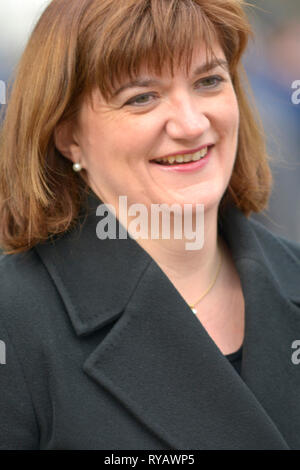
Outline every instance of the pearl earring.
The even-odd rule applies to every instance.
[[[76,163],[74,163],[73,166],[73,171],[76,172],[80,172],[82,169],[82,165],[78,162]]]

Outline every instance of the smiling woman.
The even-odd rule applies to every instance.
[[[300,449],[299,373],[291,358],[299,330],[300,247],[273,235],[248,216],[267,207],[272,181],[261,127],[247,100],[246,83],[241,61],[251,30],[241,0],[52,0],[36,25],[20,61],[0,137],[0,238],[4,254],[0,261],[0,340],[6,345],[6,362],[0,370],[0,449]],[[205,241],[196,250],[187,251],[187,230],[177,237],[174,225],[169,237],[152,236],[155,223],[144,224],[147,237],[134,237],[131,227],[137,206],[147,215],[157,206],[164,217],[187,213]],[[99,219],[108,213],[119,237],[103,236],[99,237]],[[198,207],[203,207],[204,224],[197,226]],[[119,202],[125,198],[127,203],[125,212]],[[185,215],[180,222],[186,229]]]
[[[202,50],[195,67],[202,67],[198,74],[199,98],[206,88],[199,79],[204,78],[212,60],[225,59],[228,64],[231,81],[227,79],[227,89],[234,87],[241,111],[241,122],[236,166],[224,198],[234,200],[247,215],[252,210],[259,211],[266,205],[271,178],[259,129],[251,114],[240,84],[240,57],[245,48],[250,27],[238,1],[197,2],[171,1],[121,1],[114,15],[115,2],[107,0],[101,2],[74,1],[71,5],[63,1],[53,1],[47,9],[35,29],[19,64],[19,70],[7,110],[7,119],[2,133],[0,190],[3,195],[2,218],[1,232],[4,246],[12,252],[21,251],[48,237],[48,233],[63,233],[75,220],[82,202],[84,181],[73,172],[67,160],[61,157],[54,144],[53,131],[59,122],[68,124],[94,90],[99,90],[104,100],[108,100],[113,92],[119,89],[127,78],[136,79],[144,69],[159,77],[162,71],[174,72],[174,66],[179,65],[181,71],[190,71],[195,45],[202,45]],[[193,142],[184,142],[184,135],[179,145],[164,144],[151,149],[154,157],[166,152],[190,151]],[[121,116],[126,120],[132,98],[136,99],[131,89],[118,102],[118,106],[124,105]],[[220,52],[222,57],[215,57],[213,46],[217,41]],[[19,129],[17,140],[14,129]],[[221,14],[222,21],[219,26],[218,18]],[[15,203],[10,198],[13,191]],[[177,123],[170,123],[174,130]],[[21,161],[26,157],[27,166]],[[142,177],[138,186],[143,186]],[[10,160],[13,153],[16,160]]]

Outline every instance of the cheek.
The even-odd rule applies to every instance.
[[[148,153],[147,149],[151,149],[148,136],[146,131],[138,130],[136,126],[132,126],[128,124],[122,125],[110,126],[106,125],[105,128],[98,126],[94,126],[89,128],[85,135],[84,142],[82,142],[82,149],[87,168],[91,173],[98,174],[99,172],[107,177],[111,174],[112,170],[117,167],[121,170],[125,171],[125,167],[132,166],[132,161],[139,161],[138,156],[144,156]]]
[[[239,110],[237,102],[235,99],[224,101],[222,109],[219,109],[218,120],[218,127],[220,135],[224,138],[231,141],[233,138],[234,142],[237,139],[239,127],[239,122],[240,118],[239,114]]]
[[[115,136],[112,129],[107,129],[108,126],[103,126],[92,123],[90,126],[86,126],[83,139],[81,141],[81,148],[83,156],[87,164],[90,168],[97,166],[100,164],[109,164],[112,160],[111,155],[117,156],[118,143],[120,143],[120,139]]]
[[[158,138],[160,130],[157,120],[153,120],[151,116],[143,116],[129,116],[125,121],[122,117],[117,126],[114,126],[108,134],[110,137],[109,148],[107,145],[107,150],[114,152],[118,155],[118,158],[123,158],[124,162],[129,162],[133,159],[137,161],[137,157],[147,157],[153,150]]]
[[[236,134],[238,132],[240,116],[239,113],[239,107],[238,103],[237,98],[233,89],[232,88],[232,93],[227,102],[227,119],[228,127],[231,127],[233,132]]]

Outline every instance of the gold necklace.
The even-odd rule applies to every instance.
[[[201,296],[194,304],[190,305],[189,306],[194,314],[197,314],[197,310],[195,307],[208,293],[213,287],[217,279],[221,268],[222,262],[222,253],[220,253],[220,259],[218,267],[214,278],[212,282],[206,290]]]

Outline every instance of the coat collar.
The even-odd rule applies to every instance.
[[[249,220],[236,208],[228,208],[226,216],[220,220],[220,229],[230,248],[240,277],[245,298],[246,317],[241,378],[235,371],[212,340],[176,289],[154,261],[133,239],[99,240],[96,236],[96,208],[102,202],[91,192],[88,201],[88,216],[76,228],[55,242],[39,245],[36,249],[58,289],[77,335],[87,335],[115,320],[114,325],[105,338],[86,359],[83,365],[84,372],[107,389],[171,449],[284,449],[300,444],[300,419],[297,429],[290,430],[290,421],[294,421],[294,409],[300,410],[295,390],[299,390],[300,383],[298,367],[291,363],[291,344],[297,337],[300,316],[299,277],[299,262],[284,244],[257,224]]]

